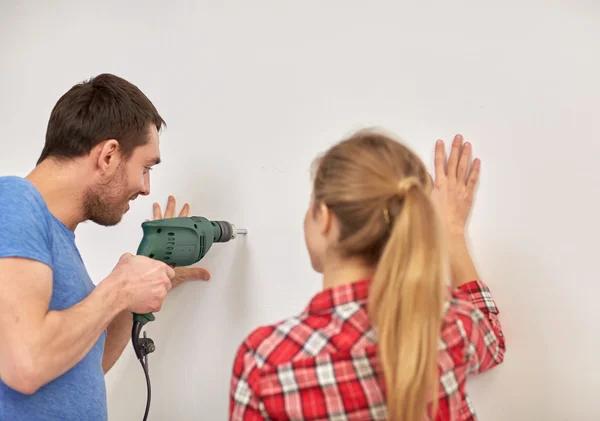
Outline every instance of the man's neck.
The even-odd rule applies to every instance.
[[[43,197],[50,212],[60,221],[71,230],[74,232],[79,223],[85,220],[84,213],[82,205],[85,191],[87,185],[85,180],[89,180],[89,175],[85,174],[81,166],[74,163],[59,163],[51,159],[47,159],[32,170],[26,177],[39,191]]]

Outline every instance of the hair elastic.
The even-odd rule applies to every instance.
[[[421,187],[421,183],[416,177],[412,176],[408,177],[407,177],[400,180],[397,185],[398,189],[403,195],[407,193],[411,188],[416,187]]]
[[[383,209],[384,217],[384,218],[387,225],[390,225],[391,222],[388,208],[387,207]]]

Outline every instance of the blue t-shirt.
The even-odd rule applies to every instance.
[[[19,257],[37,260],[46,264],[52,268],[53,274],[52,293],[49,310],[60,310],[70,308],[85,298],[95,287],[88,274],[75,243],[75,234],[50,213],[41,194],[30,182],[20,177],[0,177],[0,257]],[[0,380],[0,421],[80,421],[84,420],[103,421],[107,419],[106,389],[102,363],[106,331],[104,331],[88,354],[69,371],[44,386],[32,395],[22,394],[10,388]]]

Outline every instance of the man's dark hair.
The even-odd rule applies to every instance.
[[[99,143],[108,139],[115,139],[119,142],[121,152],[127,160],[136,148],[148,142],[148,129],[150,124],[154,124],[159,131],[166,124],[152,103],[142,91],[130,82],[111,74],[101,74],[74,86],[58,100],[51,113],[47,128],[45,144],[37,164],[49,157],[68,159],[87,155]]]

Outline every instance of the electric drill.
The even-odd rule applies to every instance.
[[[173,267],[193,265],[204,257],[215,242],[227,242],[233,239],[239,234],[248,234],[245,229],[236,229],[235,225],[225,221],[211,221],[203,217],[193,216],[191,217],[179,217],[148,221],[142,224],[143,237],[136,254],[145,256],[162,261]],[[138,321],[143,325],[155,319],[152,313],[138,315],[134,315],[134,321]]]
[[[202,259],[210,249],[214,243],[220,243],[227,242],[235,238],[239,234],[248,234],[246,229],[238,229],[231,223],[224,221],[211,221],[204,217],[196,216],[189,217],[178,217],[149,221],[142,223],[143,237],[138,247],[137,254],[162,261],[173,267],[193,265]],[[145,371],[148,389],[148,399],[144,421],[149,411],[150,397],[150,385],[147,368],[146,356],[156,349],[151,338],[140,338],[140,330],[147,322],[156,320],[152,313],[133,315],[132,343],[136,354]]]

